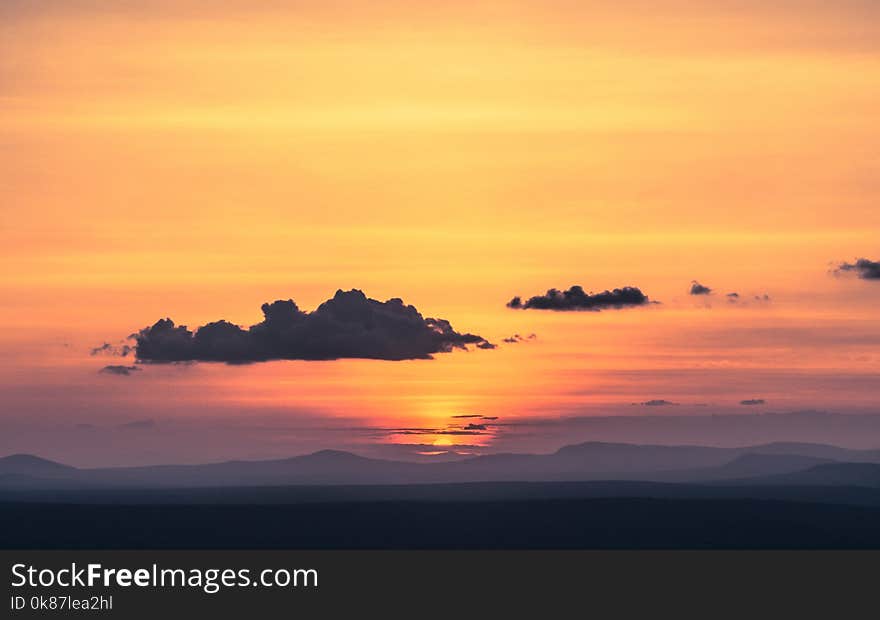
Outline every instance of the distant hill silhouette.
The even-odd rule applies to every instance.
[[[284,459],[257,461],[231,461],[199,465],[168,465],[137,467],[78,469],[29,455],[13,455],[0,459],[0,488],[118,488],[223,487],[289,485],[446,483],[492,481],[555,481],[634,480],[666,482],[694,482],[741,479],[791,474],[838,461],[853,463],[880,463],[880,450],[852,450],[819,444],[777,443],[737,448],[644,445],[600,442],[588,442],[564,447],[551,454],[499,454],[479,456],[453,462],[419,463],[367,458],[343,451],[329,450]]]
[[[75,468],[52,461],[28,454],[15,454],[0,458],[0,476],[7,475],[19,475],[38,476],[45,475],[50,476],[67,474],[77,471]]]
[[[821,444],[777,443],[735,448],[590,442],[564,447],[550,454],[493,454],[453,462],[417,463],[368,458],[332,449],[284,459],[141,467],[79,469],[30,455],[19,454],[0,458],[0,548],[582,548],[880,548],[880,450],[850,450]]]
[[[834,462],[828,459],[795,454],[779,454],[773,453],[749,452],[736,457],[732,461],[720,466],[686,470],[675,472],[659,473],[655,475],[654,479],[670,482],[686,482],[721,481],[791,473],[800,471],[819,464]]]
[[[826,463],[790,473],[760,477],[748,482],[772,485],[809,485],[852,486],[880,488],[880,464],[872,463]]]

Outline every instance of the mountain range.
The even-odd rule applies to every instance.
[[[230,461],[206,464],[80,469],[22,453],[0,458],[0,489],[178,488],[307,485],[387,485],[488,482],[547,482],[608,480],[653,482],[803,485],[850,485],[880,488],[880,450],[852,450],[829,445],[798,443],[774,443],[736,448],[696,446],[674,446],[589,442],[563,447],[550,454],[497,454],[477,456],[451,462],[421,463],[366,458],[347,452],[327,450],[285,459],[254,461]]]

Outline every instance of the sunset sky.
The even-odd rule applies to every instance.
[[[857,270],[835,272],[841,263],[880,257],[880,3],[870,0],[760,2],[599,1],[195,1],[4,0],[0,5],[0,253],[0,453],[31,452],[81,466],[280,457],[329,447],[408,459],[445,451],[546,450],[591,437],[571,420],[581,416],[751,414],[815,409],[844,413],[876,413],[880,383],[880,280]],[[127,336],[167,316],[191,329],[220,318],[246,327],[262,321],[262,303],[289,298],[309,312],[339,290],[358,289],[379,302],[395,297],[499,346],[439,353],[433,359],[159,363],[91,351],[106,342],[118,351]],[[595,312],[509,309],[506,302],[576,285],[593,292],[636,286],[657,304]],[[693,280],[713,289],[709,295],[689,295]],[[136,367],[128,375],[101,371],[106,366]]]

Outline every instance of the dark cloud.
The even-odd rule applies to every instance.
[[[760,405],[764,405],[766,401],[763,399],[748,399],[740,401],[740,405],[751,406]]]
[[[397,429],[387,429],[387,434],[396,435],[444,435],[455,436],[482,435],[486,434],[482,430],[470,429],[447,429],[425,428],[401,428]]]
[[[497,416],[488,416],[476,414],[460,414],[462,415],[457,415],[449,416],[453,419],[471,419],[492,420],[496,420],[500,418]]]
[[[137,420],[119,425],[118,428],[123,429],[140,430],[156,428],[157,425],[155,421],[151,419],[145,419],[141,420]]]
[[[701,284],[697,281],[693,279],[689,293],[691,295],[708,295],[712,293],[712,289],[709,287]]]
[[[114,365],[108,365],[99,370],[100,373],[117,375],[120,376],[130,376],[133,372],[138,372],[142,369],[136,366]]]
[[[483,424],[471,423],[465,426],[463,430],[470,431],[483,431],[487,430],[487,425]]]
[[[562,311],[599,311],[605,309],[620,309],[626,307],[646,305],[653,302],[639,289],[635,287],[628,287],[618,288],[611,291],[607,290],[599,293],[586,293],[582,287],[576,285],[565,291],[560,291],[556,289],[549,289],[545,295],[534,296],[523,302],[520,297],[515,297],[506,305],[511,309],[532,309]]]
[[[735,291],[726,295],[729,303],[733,304],[737,304],[745,306],[749,305],[749,301],[744,301],[745,298]],[[757,303],[768,303],[771,301],[771,297],[767,294],[756,294],[751,297],[750,300]]]
[[[512,336],[503,339],[503,343],[514,344],[524,342],[530,340],[536,339],[536,334],[532,333],[525,337],[524,337],[519,334],[515,334]]]
[[[859,258],[852,263],[844,262],[839,264],[834,271],[835,275],[840,275],[849,273],[853,273],[861,279],[874,280],[880,280],[880,261],[874,261],[864,258]]]
[[[679,404],[677,403],[662,399],[654,399],[638,403],[633,403],[634,405],[649,406],[675,406]]]
[[[154,362],[213,361],[243,363],[281,359],[324,360],[359,358],[391,360],[430,359],[435,354],[475,345],[483,350],[496,347],[478,335],[456,332],[445,319],[424,318],[414,307],[397,298],[382,302],[368,298],[359,290],[344,291],[338,290],[333,298],[323,303],[313,312],[302,312],[292,300],[281,300],[262,305],[264,321],[245,329],[223,320],[206,324],[193,332],[169,319],[162,319],[136,333],[136,355],[139,360]]]
[[[94,356],[99,355],[108,355],[126,357],[134,351],[134,347],[126,344],[115,345],[106,342],[101,345],[90,349],[90,355]]]

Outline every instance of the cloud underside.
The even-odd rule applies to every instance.
[[[351,358],[391,360],[430,359],[433,354],[466,348],[469,344],[485,349],[495,347],[479,335],[456,332],[445,319],[424,318],[414,307],[397,298],[382,302],[368,298],[359,290],[340,291],[312,312],[302,312],[292,299],[263,304],[264,321],[245,329],[223,320],[206,324],[191,332],[186,326],[176,326],[171,319],[162,319],[137,333],[135,351],[138,360],[152,362],[214,361],[232,363],[243,363],[274,360],[328,360]]]
[[[523,302],[520,297],[515,297],[506,305],[511,309],[531,309],[561,311],[598,311],[606,309],[618,309],[646,305],[653,302],[639,289],[635,287],[628,287],[618,288],[597,293],[586,293],[582,287],[576,285],[564,291],[549,289],[546,294],[534,296]]]
[[[851,263],[846,262],[842,263],[835,269],[835,273],[839,275],[841,274],[852,273],[862,279],[871,280],[880,280],[880,261],[874,261],[864,258],[858,258],[855,262]]]

